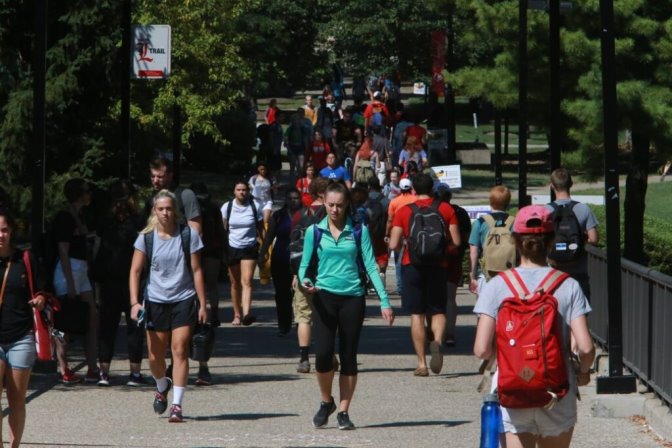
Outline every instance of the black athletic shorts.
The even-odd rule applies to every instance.
[[[146,329],[150,331],[170,331],[176,328],[195,325],[197,321],[198,303],[196,296],[193,296],[187,299],[178,302],[168,303],[154,302],[146,300],[144,303],[145,313],[145,321]]]
[[[402,306],[405,311],[411,314],[441,314],[446,312],[447,288],[448,273],[446,268],[438,266],[415,266],[410,264],[402,266]]]
[[[259,256],[259,245],[255,245],[245,248],[237,248],[229,247],[227,257],[227,265],[230,266],[239,264],[241,260],[258,260]]]

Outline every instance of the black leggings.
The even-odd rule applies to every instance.
[[[289,264],[287,260],[282,260],[278,257],[271,260],[271,273],[275,289],[275,297],[278,322],[278,327],[280,331],[287,332],[291,330],[292,324],[292,300],[293,298],[292,281],[293,276],[289,268]]]
[[[333,357],[335,350],[335,341],[337,331],[339,336],[340,374],[345,375],[357,375],[358,371],[357,364],[357,354],[359,341],[365,313],[365,301],[363,296],[344,296],[334,294],[321,290],[313,295],[313,331],[315,336],[316,366],[317,372],[324,373],[333,371]]]
[[[132,363],[141,363],[143,356],[143,341],[145,337],[145,332],[143,328],[139,328],[135,322],[130,319],[130,309],[129,294],[127,288],[126,289],[108,285],[103,285],[101,289],[101,304],[99,312],[99,361],[103,363],[108,363],[112,360],[114,353],[115,340],[120,321],[121,313],[125,314],[126,322],[127,344],[129,361]]]

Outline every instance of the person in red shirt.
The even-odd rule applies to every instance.
[[[426,340],[425,329],[426,314],[431,316],[431,328],[434,338],[430,345],[431,359],[429,365],[433,373],[439,374],[443,365],[442,340],[446,323],[445,319],[448,272],[449,265],[447,257],[433,265],[416,265],[411,262],[410,250],[407,245],[402,257],[402,306],[411,316],[411,330],[412,340],[418,360],[418,365],[414,372],[414,376],[428,376],[425,344]],[[390,241],[390,249],[395,250],[401,249],[402,239],[409,240],[414,205],[420,208],[436,207],[443,220],[447,244],[446,250],[462,243],[457,218],[453,209],[449,204],[436,200],[432,197],[433,181],[429,175],[419,173],[413,180],[413,185],[417,198],[414,204],[407,205],[398,210],[393,219]]]
[[[405,129],[406,139],[410,137],[415,137],[415,138],[422,148],[426,148],[426,142],[427,130],[419,124],[420,122],[417,118],[413,120],[413,124]]]
[[[310,207],[313,201],[313,199],[310,193],[310,186],[315,177],[315,170],[313,165],[311,162],[307,162],[305,168],[305,176],[297,180],[296,187],[299,190],[304,207]]]
[[[372,126],[386,126],[388,120],[390,116],[387,106],[382,101],[382,92],[376,91],[373,96],[371,103],[367,105],[365,111],[364,111],[365,127],[367,129]]]
[[[322,131],[316,129],[313,135],[313,139],[309,147],[309,153],[306,159],[312,163],[315,170],[318,172],[327,166],[326,159],[328,154],[331,153],[331,148],[328,142],[325,141],[323,137]]]

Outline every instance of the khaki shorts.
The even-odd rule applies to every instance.
[[[296,324],[311,324],[312,320],[312,295],[308,294],[306,295],[298,286],[294,289],[293,304],[293,309]]]
[[[509,409],[502,407],[502,414],[504,430],[513,434],[529,433],[543,437],[554,437],[568,431],[574,427],[577,421],[577,405],[576,392],[571,391],[557,403],[550,411],[542,408],[518,409]]]

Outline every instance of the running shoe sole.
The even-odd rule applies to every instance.
[[[430,367],[431,371],[435,374],[440,374],[443,364],[443,357],[441,343],[433,340],[430,344],[430,354],[431,352]]]

